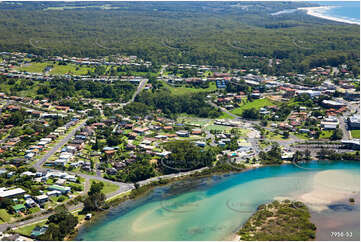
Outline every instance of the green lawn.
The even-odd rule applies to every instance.
[[[303,133],[301,133],[293,132],[292,134],[301,139],[310,139],[307,134]]]
[[[33,224],[26,226],[21,227],[15,230],[15,232],[16,232],[25,236],[30,236],[33,229],[37,226],[42,226],[46,223],[46,219],[45,221],[42,221],[38,223]]]
[[[105,194],[107,194],[117,191],[117,190],[119,187],[119,186],[109,182],[104,182],[103,180],[104,186],[104,187],[102,191]],[[94,181],[98,182],[97,180],[93,179],[91,179],[90,182],[92,183]]]
[[[220,130],[222,131],[229,130],[232,128],[228,126],[218,125],[209,125],[205,128],[208,130]]]
[[[284,136],[282,134],[278,134],[274,132],[266,130],[266,138],[269,139],[280,140],[284,139]]]
[[[210,92],[217,90],[217,88],[215,82],[210,82],[208,88],[199,88],[181,87],[175,87],[171,86],[164,82],[164,86],[168,88],[172,94],[178,95],[182,95],[191,93],[195,93]]]
[[[50,63],[44,62],[36,62],[32,63],[26,64],[19,68],[19,70],[34,73],[42,73],[46,66],[49,65],[50,65]]]
[[[360,130],[351,130],[352,139],[353,138],[360,138]]]
[[[202,126],[206,125],[210,123],[210,120],[206,119],[199,118],[187,116],[182,114],[182,115],[178,117],[177,122],[192,125],[197,125]]]
[[[0,209],[0,219],[5,222],[10,222],[14,219],[13,218],[6,210],[7,209]]]
[[[329,130],[322,130],[322,131],[320,135],[320,139],[329,139],[332,135],[333,131]]]
[[[231,112],[234,114],[238,115],[242,115],[242,114],[244,110],[254,108],[259,109],[263,107],[270,106],[274,105],[274,103],[270,100],[266,98],[262,98],[264,99],[258,99],[251,102],[242,102],[242,104],[237,108],[232,110]]]
[[[29,209],[30,213],[35,213],[41,211],[39,207],[35,206],[35,207]]]
[[[223,112],[221,113],[223,114],[216,119],[233,119],[235,118],[227,113]]]
[[[87,67],[83,67],[73,64],[61,65],[55,64],[53,68],[51,69],[50,74],[57,75],[62,75],[70,73],[76,75],[85,75],[89,72],[88,71],[93,69],[94,68]],[[78,66],[78,70],[77,68]]]

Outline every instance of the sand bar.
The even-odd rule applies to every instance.
[[[296,199],[301,201],[312,208],[313,210],[320,211],[327,209],[329,204],[340,202],[338,201],[343,201],[347,202],[349,198],[358,196],[360,189],[359,176],[342,170],[329,170],[325,171],[317,172],[313,177],[312,183],[312,187],[311,191],[303,194],[296,197]]]

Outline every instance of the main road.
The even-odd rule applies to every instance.
[[[143,89],[146,84],[147,84],[148,80],[149,79],[146,79],[142,80],[139,84],[139,85],[137,89],[130,100],[129,101],[125,103],[122,103],[119,105],[124,106],[133,102],[134,102],[134,101],[136,97]]]
[[[338,117],[339,122],[339,126],[342,131],[343,135],[343,139],[348,140],[352,139],[351,138],[350,132],[346,129],[346,124],[344,120],[344,116],[339,116],[341,117]]]
[[[40,158],[33,166],[36,170],[40,170],[42,169],[41,166],[54,154],[73,137],[78,130],[85,126],[87,120],[82,120],[80,124],[75,128],[67,135],[57,143],[56,143],[54,147]],[[66,127],[72,126],[71,125],[73,121],[71,121],[65,125],[67,126]]]
[[[90,181],[94,180],[106,182],[114,184],[118,186],[118,189],[112,193],[106,194],[106,198],[109,199],[116,196],[134,189],[134,185],[133,184],[117,182],[106,179],[100,176],[97,176],[80,173],[70,172],[66,173],[77,175],[85,179],[84,191],[80,195],[85,195],[90,187]],[[85,125],[87,120],[82,120],[79,125],[75,128],[68,134],[62,139],[56,143],[54,147],[40,158],[33,166],[37,171],[43,171],[47,170],[54,171],[58,171],[60,170],[49,169],[43,168],[42,165],[53,155],[74,136],[77,131],[81,129]],[[6,223],[0,224],[0,232],[4,232],[8,228],[12,228],[12,229],[32,224],[46,219],[54,213],[52,212],[43,215],[44,211],[36,213],[32,215],[36,217],[23,221],[19,221],[14,223]],[[75,205],[69,206],[67,207],[70,212],[81,210],[84,204],[80,203]],[[65,126],[69,127],[72,123],[70,122]]]
[[[33,166],[36,170],[41,171],[49,170],[54,171],[58,171],[58,170],[43,168],[42,165],[53,155],[74,136],[76,132],[85,126],[87,120],[82,120],[81,123],[62,139],[58,142],[56,143],[54,147],[40,158]],[[134,188],[133,184],[124,183],[112,181],[101,177],[101,174],[96,175],[91,175],[80,173],[74,172],[70,172],[68,171],[67,173],[79,176],[89,180],[96,180],[106,182],[108,182],[119,186],[119,189],[117,191],[109,195],[112,196],[127,191]],[[69,122],[67,125],[68,126]]]
[[[221,110],[227,114],[233,117],[233,118],[240,119],[241,119],[241,117],[230,112],[226,109],[217,105],[210,101],[207,101],[207,103],[208,103],[212,106],[216,108]]]

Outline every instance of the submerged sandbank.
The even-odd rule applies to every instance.
[[[334,203],[341,201],[347,201],[351,198],[355,199],[358,195],[360,191],[359,177],[355,176],[355,174],[342,170],[329,170],[325,171],[318,172],[312,177],[311,191],[300,195],[294,198],[303,202],[307,205],[313,210],[318,211],[322,211],[328,209],[328,206]]]

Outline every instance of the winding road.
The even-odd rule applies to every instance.
[[[221,110],[231,116],[237,119],[241,119],[241,117],[230,112],[226,109],[217,105],[210,101],[207,101],[207,103],[208,103],[212,106],[216,108]]]
[[[124,106],[133,102],[134,102],[134,101],[136,97],[143,89],[147,83],[148,81],[148,79],[146,79],[142,80],[139,84],[139,85],[137,89],[130,100],[129,101],[125,103],[122,103],[119,105]]]

